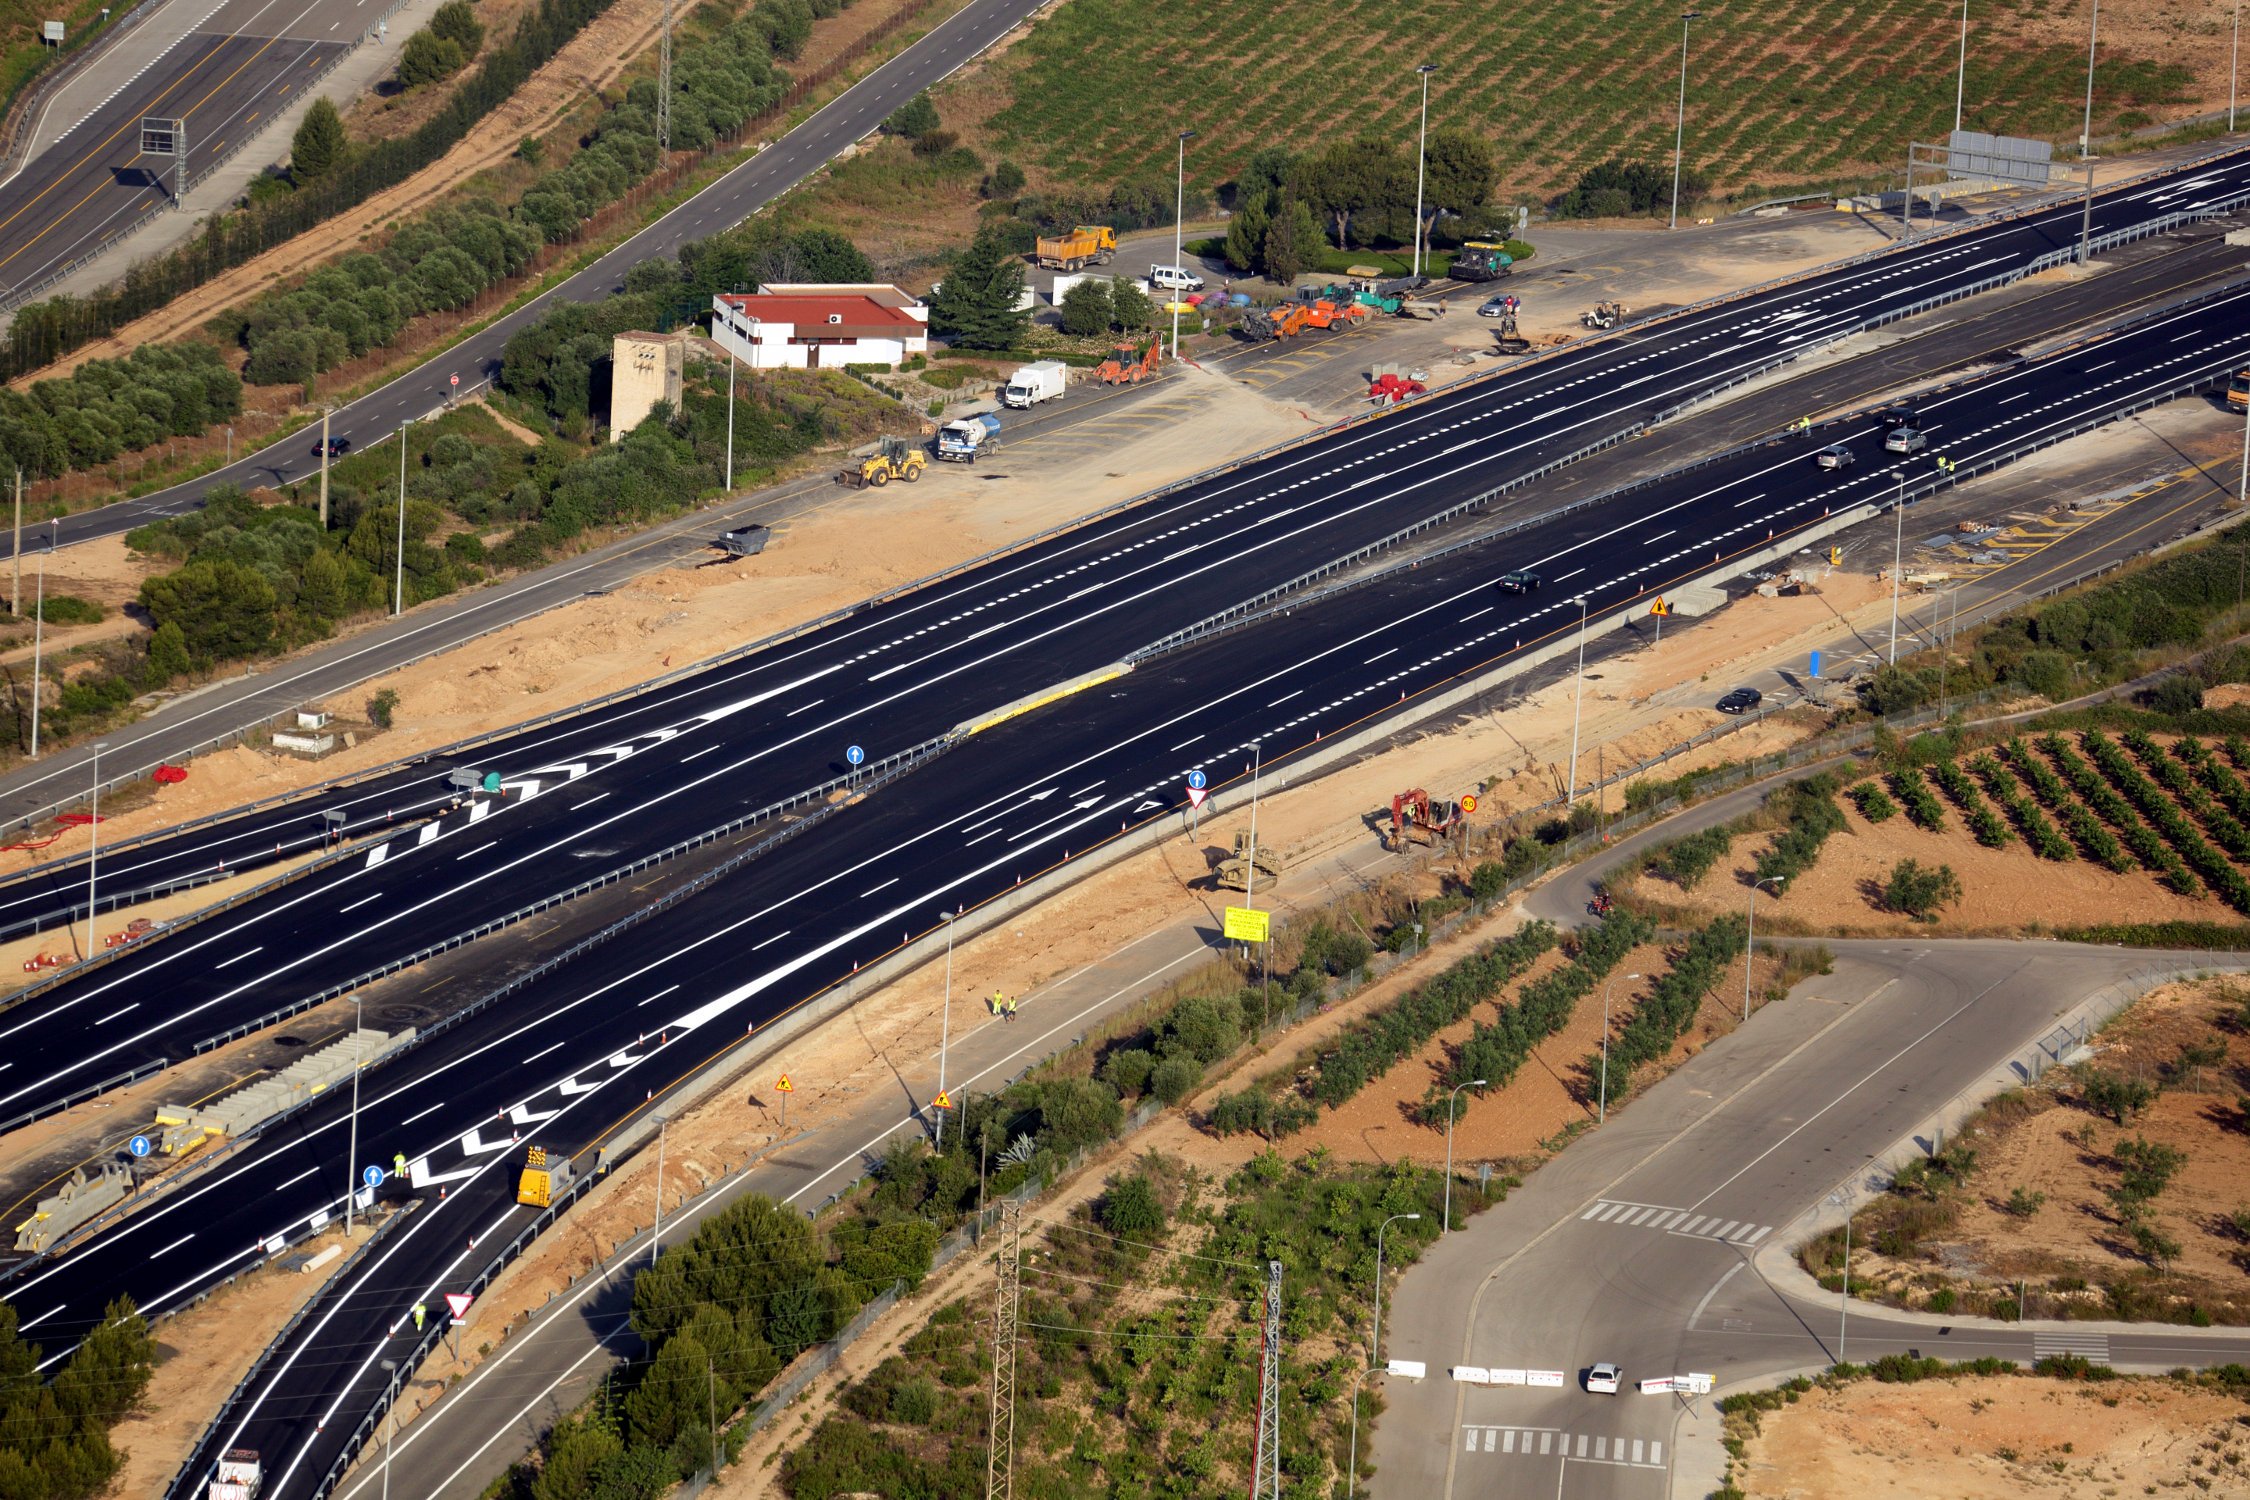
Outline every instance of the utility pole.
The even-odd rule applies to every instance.
[[[1568,780],[1563,816],[1567,828],[1575,800],[1576,782],[1576,765],[1578,761],[1583,697],[1583,672],[1588,599],[1582,594],[1576,600],[1581,606],[1581,617],[1575,674],[1576,683],[1570,760],[1567,774]]]
[[[1260,1362],[1260,1401],[1253,1457],[1252,1500],[1281,1500],[1279,1363],[1281,1356],[1281,1262],[1269,1261]]]
[[[1017,1328],[1020,1295],[1022,1201],[1011,1196],[1001,1205],[1001,1244],[996,1260],[996,1285],[993,1330],[993,1370],[988,1438],[987,1500],[1012,1500],[1013,1433],[1016,1383]]]
[[[673,0],[665,0],[662,18],[660,49],[656,129],[660,152],[670,151],[671,105],[673,85],[672,62],[672,35],[675,9]]]
[[[37,601],[35,605],[35,642],[32,684],[32,716],[30,750],[30,758],[36,762],[39,755],[42,659],[43,643],[43,603],[46,556],[53,551],[55,522],[50,522],[50,546],[42,553],[37,582]]]
[[[353,1060],[352,1097],[347,1154],[347,1193],[344,1231],[347,1241],[351,1238],[356,1198],[359,1189],[357,1157],[357,1116],[359,1111],[360,1077],[364,1062],[364,1053]],[[359,1045],[363,1022],[362,997],[354,997],[355,1021],[353,1037],[355,1048]]]
[[[20,616],[20,566],[22,527],[22,472],[20,466],[15,470],[15,494],[10,611],[11,618]]]
[[[330,418],[333,410],[332,406],[324,404],[321,411],[321,430],[318,515],[320,528],[324,535],[328,529],[329,509]]]
[[[86,957],[90,960],[95,956],[97,895],[96,882],[98,863],[100,770],[99,766],[101,753],[107,745],[98,741],[92,748],[92,776],[90,820],[88,826],[90,839],[88,873],[88,924]]]
[[[398,508],[397,552],[394,591],[394,616],[403,613],[403,559],[408,443],[408,432],[411,419],[402,422],[399,433],[401,447]]]
[[[1902,465],[1897,471],[1898,491],[1895,503],[1893,594],[1891,604],[1890,641],[1888,651],[1888,664],[1895,666],[1897,659],[1898,635],[1898,614],[1903,553],[1904,470]]]

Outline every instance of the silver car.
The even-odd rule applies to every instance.
[[[1822,469],[1839,469],[1850,466],[1854,461],[1854,455],[1849,446],[1843,443],[1836,443],[1821,448],[1815,455],[1816,465]]]
[[[1901,426],[1892,430],[1885,439],[1885,450],[1892,453],[1909,454],[1923,450],[1927,443],[1926,435],[1918,428],[1911,426]]]

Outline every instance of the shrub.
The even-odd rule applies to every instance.
[[[2154,1102],[2157,1092],[2155,1086],[2143,1079],[2127,1077],[2088,1067],[2081,1075],[2081,1088],[2084,1099],[2090,1107],[2113,1118],[2120,1125],[2128,1124]]]
[[[1790,880],[1813,866],[1826,839],[1845,827],[1842,812],[1834,803],[1835,783],[1831,776],[1823,772],[1788,784],[1768,799],[1768,807],[1781,812],[1787,823],[1768,850],[1756,861],[1755,872],[1760,881],[1771,879]]]
[[[1101,1200],[1099,1214],[1104,1227],[1111,1233],[1125,1239],[1148,1242],[1162,1238],[1165,1216],[1154,1184],[1144,1174],[1135,1174],[1114,1181]]]
[[[1158,1063],[1150,1076],[1150,1090],[1168,1106],[1176,1106],[1190,1095],[1201,1080],[1202,1066],[1190,1056],[1171,1056]]]
[[[1849,793],[1862,817],[1872,824],[1880,824],[1895,816],[1898,810],[1896,805],[1873,780],[1860,783],[1851,788]]]
[[[1893,868],[1884,886],[1883,896],[1886,907],[1921,921],[1934,921],[1938,909],[1961,900],[1962,890],[1958,877],[1948,865],[1925,866],[1908,857],[1899,861]]]
[[[2012,1190],[2003,1210],[2016,1218],[2028,1219],[2036,1214],[2048,1196],[2042,1192],[2031,1191],[2019,1186]]]
[[[1661,871],[1683,889],[1694,889],[1730,850],[1737,834],[1732,825],[1720,825],[1687,835],[1673,842],[1653,856],[1649,862],[1650,867]]]
[[[384,688],[370,698],[366,706],[369,721],[377,728],[387,730],[393,727],[394,715],[399,702],[399,695],[395,689]]]

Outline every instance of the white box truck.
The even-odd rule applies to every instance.
[[[1012,375],[1000,393],[1001,404],[1014,409],[1026,409],[1046,401],[1060,398],[1066,393],[1067,367],[1059,361],[1043,361],[1019,367]]]

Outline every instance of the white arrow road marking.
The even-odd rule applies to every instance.
[[[556,1110],[540,1111],[533,1111],[526,1105],[517,1105],[509,1111],[509,1119],[520,1125],[532,1125],[554,1118],[560,1111]]]
[[[464,1155],[472,1156],[504,1150],[515,1143],[510,1139],[503,1139],[495,1143],[484,1143],[481,1137],[481,1126],[459,1138],[459,1146]]]
[[[588,1083],[580,1083],[576,1078],[564,1079],[559,1086],[561,1092],[566,1098],[590,1092],[600,1087],[602,1082]]]

